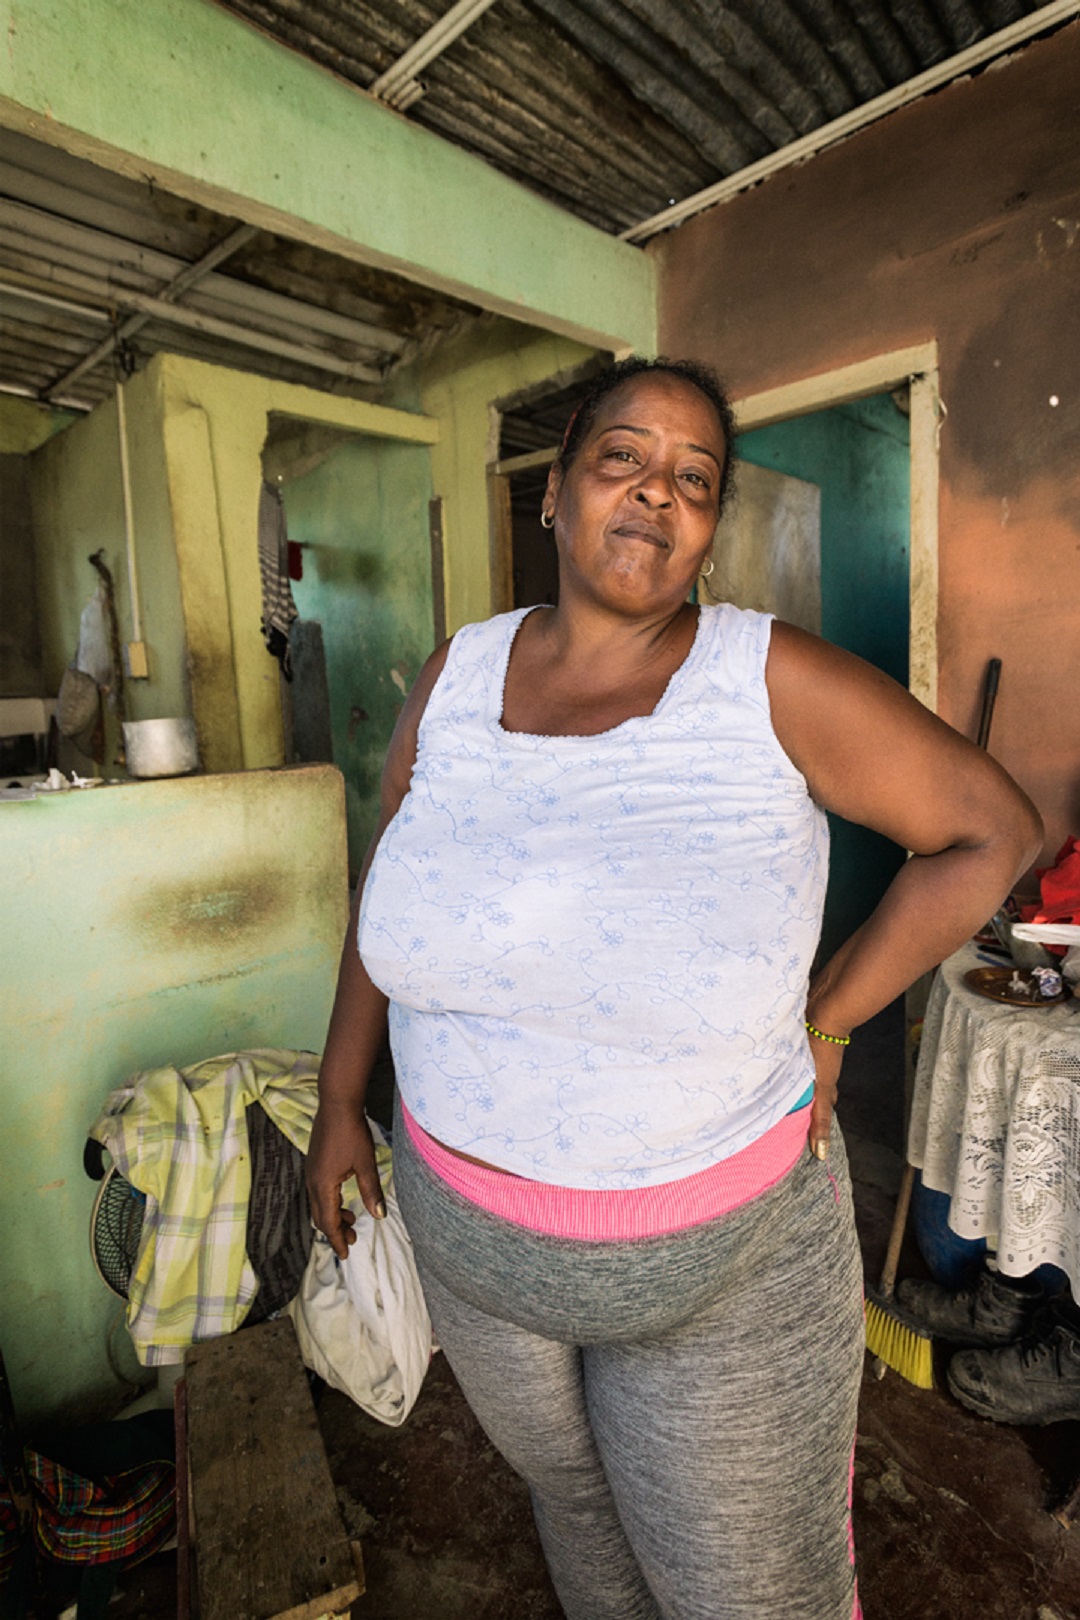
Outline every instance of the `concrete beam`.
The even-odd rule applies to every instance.
[[[299,239],[593,347],[654,352],[656,337],[655,269],[649,257],[551,204],[205,0],[0,0],[0,123],[124,174],[144,179],[251,224]]]

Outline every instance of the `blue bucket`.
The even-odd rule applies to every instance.
[[[988,1248],[986,1239],[964,1239],[949,1227],[947,1219],[951,1202],[949,1194],[930,1189],[923,1184],[921,1172],[917,1170],[912,1197],[912,1215],[917,1244],[934,1279],[953,1292],[963,1287],[981,1267]],[[1043,1264],[1033,1274],[1049,1293],[1056,1293],[1068,1284],[1067,1274],[1053,1264]]]

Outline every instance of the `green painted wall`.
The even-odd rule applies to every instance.
[[[655,346],[655,268],[647,254],[598,231],[280,45],[207,0],[0,0],[0,121],[144,180],[152,176],[180,194],[239,218],[392,270],[490,309],[600,346],[649,349]]]
[[[293,584],[294,599],[303,618],[321,622],[326,655],[335,761],[345,776],[350,866],[357,872],[377,821],[380,778],[385,752],[403,700],[433,644],[428,505],[432,490],[428,449],[362,439],[338,447],[312,471],[282,485],[290,538],[304,543],[304,579]]]
[[[873,663],[906,686],[908,677],[910,496],[908,422],[887,394],[754,430],[739,438],[741,458],[817,484],[821,489],[821,555],[822,635]],[[825,951],[834,950],[868,915],[905,857],[896,844],[868,830],[831,816],[832,854],[823,939]]]
[[[134,638],[127,566],[116,403],[112,398],[37,449],[29,458],[29,487],[35,543],[36,582],[46,691],[55,696],[62,673],[77,649],[81,609],[97,589],[98,577],[87,558],[101,548],[114,579],[121,643]],[[144,638],[149,654],[150,678],[126,683],[127,718],[146,719],[191,713],[178,575],[161,437],[159,391],[156,370],[134,376],[125,388],[133,517]],[[108,727],[109,757],[100,764],[114,770],[115,726]]]
[[[94,1191],[81,1166],[84,1134],[110,1090],[136,1070],[169,1062],[182,1065],[228,1050],[273,1044],[322,1050],[348,903],[341,776],[328,766],[292,770],[129,784],[0,804],[5,870],[5,949],[0,955],[0,1022],[5,1032],[0,1077],[3,1136],[0,1265],[4,1353],[17,1410],[25,1423],[100,1408],[121,1393],[106,1358],[106,1335],[119,1303],[98,1280],[88,1253],[88,1224]],[[130,1371],[135,1367],[122,1329],[114,1337]]]
[[[146,371],[160,389],[159,413],[193,705],[203,763],[210,770],[254,769],[278,764],[284,759],[278,664],[267,651],[261,632],[261,591],[257,547],[257,522],[263,451],[274,416],[424,446],[438,439],[439,424],[419,415],[328,394],[170,355],[157,355]]]

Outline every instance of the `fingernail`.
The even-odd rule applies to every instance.
[[[375,1206],[375,1217],[378,1219],[385,1219],[387,1212],[385,1202],[380,1199]]]
[[[819,1161],[826,1161],[828,1154],[828,1143],[824,1140],[819,1140],[813,1144],[812,1151]]]

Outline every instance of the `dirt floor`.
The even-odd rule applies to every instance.
[[[860,1589],[866,1620],[1080,1620],[1080,1524],[1066,1531],[1050,1512],[1080,1473],[1080,1422],[1029,1430],[997,1426],[969,1414],[946,1393],[917,1391],[891,1372],[876,1382],[867,1363],[855,1468],[854,1511]],[[368,1590],[354,1609],[355,1620],[559,1620],[561,1613],[545,1571],[524,1487],[492,1450],[466,1407],[443,1356],[436,1357],[416,1408],[402,1429],[392,1431],[367,1417],[345,1397],[327,1390],[319,1402],[320,1423],[347,1528],[362,1542]],[[895,1011],[862,1035],[846,1076],[843,1111],[856,1184],[856,1207],[868,1278],[875,1279],[882,1263],[900,1167],[899,1012]],[[165,1555],[129,1575],[122,1601],[110,1611],[116,1620],[160,1620],[173,1612],[173,1562]],[[925,1270],[913,1245],[908,1243],[900,1274]]]

